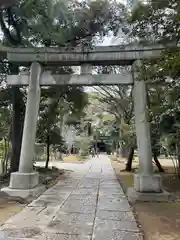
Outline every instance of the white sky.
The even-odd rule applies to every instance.
[[[113,36],[106,36],[104,39],[103,43],[99,44],[104,46],[111,45],[111,43]],[[115,0],[118,2],[125,4],[127,4],[127,0]]]

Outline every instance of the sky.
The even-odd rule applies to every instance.
[[[121,44],[121,40],[118,39],[118,41],[116,40],[115,44],[111,41],[115,39],[115,37],[111,36],[107,36],[103,38],[105,39],[104,40],[100,45],[106,46],[110,45],[114,45]],[[129,2],[133,3],[132,4],[137,2],[139,0],[116,0],[116,1],[121,3],[126,4]]]
[[[113,36],[108,36],[104,38],[104,41],[99,45],[101,45],[105,46],[112,45],[112,42]],[[126,4],[127,2],[127,0],[117,0],[115,1],[120,2]],[[92,88],[86,87],[85,88],[85,89],[87,92],[92,91]],[[3,36],[3,35],[0,29],[0,40]],[[80,68],[76,70],[78,71],[79,73]]]

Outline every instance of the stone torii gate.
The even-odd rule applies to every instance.
[[[30,195],[38,195],[43,189],[39,184],[39,177],[37,172],[33,172],[33,161],[37,122],[39,107],[41,86],[60,85],[84,85],[82,86],[103,85],[134,84],[134,99],[135,121],[140,169],[139,173],[134,175],[134,188],[128,191],[130,200],[141,199],[150,200],[154,194],[158,199],[167,194],[162,191],[161,179],[160,175],[153,174],[152,156],[150,132],[147,116],[146,88],[144,81],[137,81],[138,75],[136,66],[141,67],[141,59],[159,58],[163,47],[161,46],[153,47],[133,46],[129,45],[127,46],[119,46],[95,47],[91,49],[81,48],[68,49],[50,48],[11,48],[5,49],[8,61],[20,66],[30,66],[30,74],[10,75],[7,78],[7,84],[12,85],[29,86],[27,100],[24,126],[20,160],[19,171],[11,174],[9,187],[1,190],[13,196],[17,196],[26,197]],[[99,65],[122,65],[120,66],[132,65],[132,72],[127,72],[120,74],[110,74],[92,75],[92,66],[97,66]],[[43,66],[81,66],[81,75],[51,75],[51,73],[43,70]]]

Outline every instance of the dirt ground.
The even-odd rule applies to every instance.
[[[180,240],[180,200],[179,202],[180,196],[180,179],[173,174],[173,166],[170,160],[166,160],[162,159],[160,161],[166,172],[162,173],[163,187],[168,191],[176,195],[176,202],[166,203],[146,203],[141,202],[133,204],[135,214],[139,223],[141,226],[145,236],[145,240]],[[126,192],[128,187],[133,187],[133,173],[128,173],[122,170],[125,168],[124,158],[119,161],[112,161],[112,165],[118,177],[122,184],[124,191]],[[133,168],[137,166],[137,160],[133,164]]]
[[[0,194],[0,226],[12,216],[18,213],[23,210],[23,208],[29,203],[20,199],[16,199],[9,197]],[[67,174],[65,170],[61,170],[53,167],[54,168],[49,169],[39,168],[38,166],[37,171],[39,171],[40,177],[40,183],[45,185],[47,189],[53,185],[62,178],[64,178],[64,175]],[[9,179],[5,179],[4,181],[0,182],[0,187],[2,187],[8,185]]]
[[[83,163],[87,160],[84,156],[84,158],[77,155],[66,155],[68,156],[64,155],[63,158],[63,162],[68,163]]]
[[[18,213],[23,210],[23,208],[26,206],[24,205],[14,201],[9,201],[5,199],[0,199],[0,226],[12,216]]]

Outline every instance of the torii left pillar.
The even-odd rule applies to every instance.
[[[20,159],[19,170],[18,172],[11,173],[9,187],[5,188],[1,190],[12,196],[18,196],[24,198],[31,196],[35,196],[42,191],[44,187],[39,187],[39,176],[37,172],[33,171],[33,162],[35,147],[36,132],[38,115],[39,110],[40,98],[40,79],[42,71],[41,65],[34,61],[31,65],[29,81],[28,93],[27,98],[25,118],[24,125],[22,143]]]

